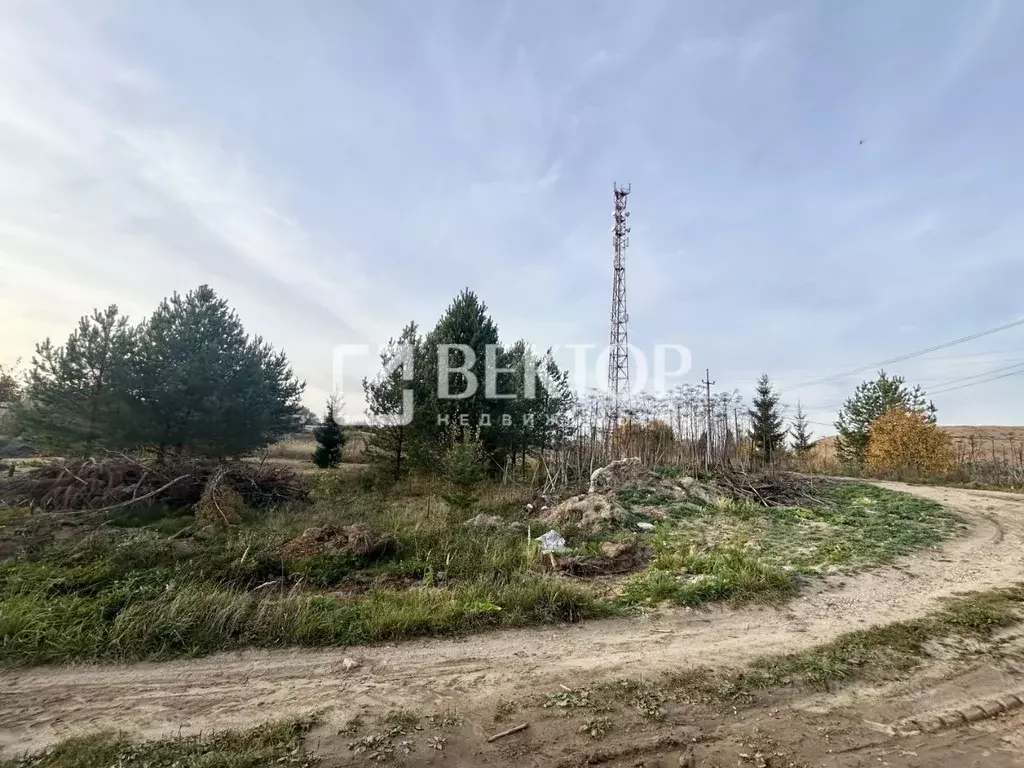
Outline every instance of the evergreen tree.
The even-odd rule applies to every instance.
[[[373,379],[364,378],[362,383],[367,406],[367,413],[372,431],[368,443],[371,453],[389,464],[394,477],[398,478],[403,470],[413,433],[412,416],[405,395],[406,390],[413,390],[413,409],[415,408],[417,357],[422,364],[422,342],[415,322],[410,322],[402,331],[397,340],[392,338],[380,355],[382,371]],[[407,372],[403,372],[403,366],[411,363],[413,368],[413,380],[406,379]],[[425,389],[421,384],[421,401]],[[405,355],[400,365],[396,364]]]
[[[859,384],[852,397],[846,400],[835,423],[838,433],[837,450],[840,460],[862,465],[866,461],[872,423],[890,410],[898,408],[917,414],[934,423],[936,410],[934,404],[927,400],[925,392],[918,386],[908,390],[904,377],[890,376],[880,370],[877,379]]]
[[[498,327],[488,314],[486,305],[470,289],[465,289],[456,298],[425,339],[423,374],[419,379],[421,396],[417,401],[414,419],[415,431],[423,438],[429,437],[436,455],[446,455],[453,439],[461,443],[466,429],[479,430],[484,453],[500,467],[504,462],[503,450],[507,444],[507,436],[502,434],[501,416],[508,400],[488,400],[485,391],[486,350],[488,345],[499,345]],[[467,345],[473,352],[474,361],[468,367],[460,352],[443,345]],[[448,354],[449,374],[445,382],[439,375],[439,357]],[[456,368],[466,368],[476,382],[475,393],[467,395],[471,378]],[[439,396],[446,387],[448,398]],[[481,422],[491,422],[487,427]]]
[[[370,443],[379,457],[387,457],[397,475],[405,464],[441,472],[454,445],[465,443],[466,432],[471,432],[489,470],[500,471],[510,459],[524,461],[530,451],[544,451],[565,436],[567,416],[575,402],[566,371],[560,371],[549,353],[539,359],[524,340],[507,347],[500,347],[498,329],[480,299],[468,289],[459,294],[429,334],[421,339],[415,324],[410,322],[396,341],[392,340],[380,357],[386,371],[404,344],[412,350],[414,375],[411,381],[404,379],[397,369],[388,374],[382,373],[363,382],[368,417],[375,433]],[[466,344],[472,351],[472,364],[468,366],[470,377],[460,370],[450,370],[447,399],[439,396],[445,382],[439,380],[438,355],[448,353],[451,369],[467,368],[461,352],[441,345]],[[402,401],[406,390],[412,390],[414,407],[411,423],[402,419],[401,414],[409,412]],[[477,390],[471,395],[462,396],[474,376]],[[488,393],[488,361],[493,376],[493,392]],[[492,360],[488,360],[488,345],[493,345]]]
[[[334,467],[341,463],[344,440],[344,435],[336,419],[335,413],[336,407],[336,397],[328,398],[325,415],[313,432],[317,445],[312,457],[312,461],[317,467],[324,468]]]
[[[112,305],[106,309],[81,318],[76,329],[62,346],[54,346],[49,338],[38,344],[28,374],[24,393],[16,407],[16,420],[28,440],[37,445],[69,454],[85,455],[99,446],[121,448],[130,442],[137,426],[132,419],[126,382],[134,334],[116,306]]]
[[[766,462],[770,462],[784,451],[785,441],[787,435],[779,402],[780,396],[773,388],[767,374],[763,374],[758,381],[751,408],[748,412],[751,421],[750,436],[754,453]]]
[[[236,313],[206,285],[181,296],[177,293],[162,302],[150,318],[136,331],[136,346],[131,357],[131,381],[138,424],[146,428],[137,441],[154,447],[161,455],[168,450],[220,457],[246,455],[294,431],[301,409],[300,398],[305,386],[294,378],[285,356],[258,337],[248,337]]]
[[[12,366],[6,366],[0,363],[0,405],[3,405],[15,403],[19,398],[21,385],[16,375],[20,359]]]
[[[805,453],[810,449],[812,435],[806,414],[798,400],[796,414],[792,421],[790,432],[793,439],[793,449],[798,453]]]

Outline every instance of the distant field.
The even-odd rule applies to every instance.
[[[939,426],[945,432],[952,437],[960,461],[987,461],[1022,462],[1024,453],[1024,426],[964,425]],[[811,449],[811,461],[816,464],[829,464],[837,461],[835,436],[828,436],[816,442]]]
[[[312,433],[303,432],[294,434],[287,439],[269,446],[267,450],[267,457],[271,459],[279,459],[295,461],[310,461],[316,444]],[[366,433],[358,431],[346,432],[346,443],[343,450],[343,463],[360,463],[365,460],[366,442]]]

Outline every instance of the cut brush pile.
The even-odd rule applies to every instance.
[[[204,501],[204,490],[210,485],[223,495],[229,491],[240,496],[246,505],[256,507],[285,502],[305,500],[309,493],[294,471],[284,467],[240,463],[222,464],[207,460],[165,459],[162,463],[147,464],[122,456],[102,460],[88,459],[68,462],[57,461],[5,481],[0,487],[0,498],[10,506],[26,506],[50,512],[110,509],[144,501],[180,508],[192,506]]]

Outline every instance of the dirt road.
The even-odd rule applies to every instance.
[[[829,579],[781,607],[659,612],[645,617],[488,634],[461,640],[434,640],[371,648],[243,652],[175,662],[11,670],[0,671],[0,749],[4,755],[37,748],[69,735],[119,729],[143,737],[249,726],[273,719],[325,710],[332,721],[342,721],[366,708],[456,708],[467,714],[493,706],[496,699],[613,677],[634,676],[696,666],[736,664],[764,654],[796,650],[827,641],[846,631],[923,615],[935,607],[937,598],[959,592],[1009,584],[1024,580],[1024,495],[880,483],[884,487],[939,501],[959,511],[971,524],[966,535],[937,550],[922,551],[893,565],[850,576]],[[346,672],[342,666],[345,656],[358,660],[361,666]]]

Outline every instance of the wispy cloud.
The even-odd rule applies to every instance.
[[[999,0],[940,9],[924,0],[907,4],[699,3],[647,0],[625,12],[613,2],[399,3],[212,5],[197,2],[112,4],[43,0],[0,7],[0,324],[0,359],[26,356],[42,335],[64,336],[79,315],[113,300],[138,317],[168,293],[209,281],[237,307],[248,327],[288,350],[316,405],[331,386],[331,346],[342,342],[386,340],[411,318],[428,325],[467,284],[488,301],[507,338],[525,337],[538,346],[605,341],[609,293],[611,182],[633,182],[633,238],[627,276],[634,343],[683,342],[722,385],[742,387],[764,370],[786,386],[1006,321],[1019,310],[1024,162],[1018,139],[1024,116],[1013,79],[1023,60],[1013,32],[1024,19],[1024,10]],[[949,420],[1021,420],[1024,406],[1008,396],[979,402],[967,388],[939,402]],[[857,382],[841,381],[800,393],[807,405],[833,405]],[[937,360],[905,368],[922,381],[945,381]],[[353,411],[359,409],[357,366],[345,384]],[[1008,394],[1013,378],[984,390]],[[983,371],[967,360],[953,370]]]

